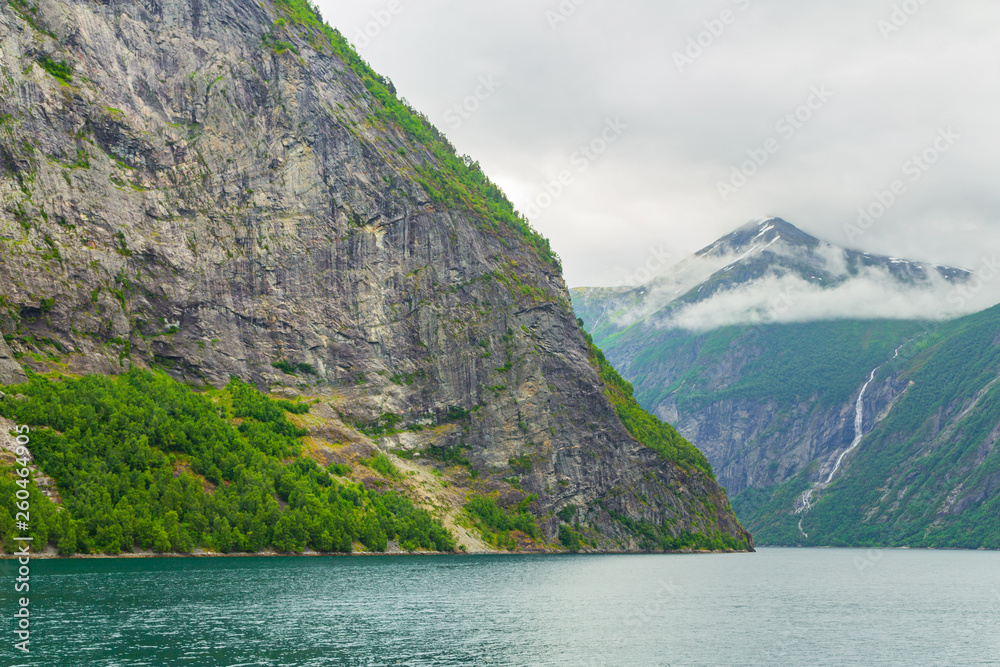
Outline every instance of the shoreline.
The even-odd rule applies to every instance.
[[[264,558],[283,557],[375,557],[398,556],[490,556],[501,555],[520,556],[543,555],[702,555],[725,554],[750,554],[754,551],[723,550],[719,551],[695,551],[691,550],[671,551],[540,551],[478,551],[474,552],[406,551],[380,552],[314,552],[283,553],[275,552],[235,553],[203,552],[199,553],[166,553],[144,552],[121,554],[75,554],[67,556],[50,553],[30,554],[31,560],[97,560],[166,558],[185,559],[210,558],[241,558],[260,557]],[[0,554],[0,561],[18,559],[17,554]]]
[[[144,552],[111,555],[107,554],[74,554],[66,557],[55,553],[30,554],[31,560],[106,560],[157,559],[242,558],[267,558],[372,557],[407,556],[413,557],[430,556],[499,556],[577,555],[596,556],[660,555],[704,555],[749,554],[756,553],[756,549],[773,549],[802,550],[806,549],[856,551],[897,551],[936,552],[940,551],[1000,553],[1000,549],[976,548],[909,547],[887,547],[777,546],[757,545],[754,551],[723,550],[715,551],[695,551],[691,550],[669,551],[567,551],[548,550],[528,551],[477,551],[473,552],[405,551],[370,552],[358,551],[349,553],[337,552],[324,553],[312,551],[293,553],[265,552],[249,553],[227,553],[211,552],[189,553],[166,553]],[[0,557],[0,562],[17,559],[19,555],[3,553]]]

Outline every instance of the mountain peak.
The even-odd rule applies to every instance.
[[[971,277],[968,271],[856,251],[818,239],[780,218],[774,217],[750,221],[667,270],[640,287],[612,292],[574,293],[574,303],[592,299],[612,299],[614,307],[601,307],[602,312],[616,312],[619,324],[608,323],[612,328],[646,320],[658,327],[679,327],[700,330],[726,325],[778,321],[804,321],[847,318],[940,319],[949,315],[946,300],[953,289]],[[978,310],[989,297],[985,293],[981,298],[962,303],[963,313]]]
[[[811,248],[821,243],[818,239],[804,232],[792,224],[779,217],[771,217],[750,221],[697,252],[696,256],[722,256],[747,251],[774,243],[779,239],[783,239],[785,243]]]
[[[966,280],[970,275],[967,271],[853,250],[818,239],[781,218],[771,217],[750,221],[695,254],[690,260],[700,260],[714,266],[716,275],[710,290],[699,290],[699,297],[687,296],[697,300],[743,283],[752,283],[767,276],[778,277],[793,274],[806,281],[820,286],[836,286],[867,270],[875,270],[901,285],[912,285],[940,279],[951,282]]]

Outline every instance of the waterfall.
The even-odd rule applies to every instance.
[[[829,485],[837,471],[838,471],[845,456],[859,445],[863,437],[863,399],[868,387],[874,379],[877,368],[872,370],[868,380],[863,386],[856,402],[856,409],[854,422],[855,432],[854,438],[850,446],[843,452],[839,455],[833,468],[822,486]]]
[[[878,368],[877,367],[871,371],[868,379],[862,387],[855,404],[854,428],[855,432],[852,444],[838,456],[833,468],[824,481],[818,482],[802,494],[797,507],[795,513],[805,513],[812,509],[811,501],[816,490],[826,488],[832,481],[839,469],[845,456],[859,446],[864,435],[863,426],[864,405],[863,400],[867,389],[873,380]],[[807,535],[802,529],[800,518],[799,524],[800,532],[807,537]]]
[[[804,514],[811,510],[813,496],[816,491],[824,489],[829,486],[840,467],[845,456],[859,446],[864,435],[863,426],[863,414],[864,410],[863,401],[866,392],[869,386],[873,381],[876,373],[881,366],[872,370],[867,380],[862,387],[855,404],[855,417],[854,421],[855,433],[854,438],[850,446],[842,452],[837,458],[833,468],[824,481],[815,483],[812,487],[802,494],[796,504],[794,514]],[[896,348],[890,361],[897,358],[901,349],[906,343],[903,343]],[[797,524],[800,532],[804,537],[808,537],[802,526],[802,517]]]

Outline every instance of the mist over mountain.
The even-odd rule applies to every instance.
[[[637,288],[582,288],[575,290],[575,298],[596,297],[609,306],[598,315],[601,324],[621,329],[641,321],[659,328],[678,328],[699,332],[730,325],[799,322],[841,319],[947,320],[987,308],[1000,300],[1000,281],[993,281],[999,265],[989,261],[975,271],[917,262],[844,248],[816,238],[777,217],[749,222]]]

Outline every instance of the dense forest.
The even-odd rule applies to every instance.
[[[272,399],[235,378],[223,389],[198,393],[161,373],[133,370],[119,377],[94,376],[56,381],[33,374],[25,384],[8,388],[0,407],[1,415],[30,427],[30,449],[40,469],[55,480],[64,505],[61,509],[30,484],[31,532],[36,549],[50,543],[62,554],[103,552],[110,555],[138,550],[187,553],[198,547],[224,553],[272,550],[280,552],[350,552],[358,545],[368,551],[384,551],[391,538],[407,550],[454,551],[454,539],[435,518],[395,492],[376,493],[335,474],[343,468],[324,469],[300,453],[299,437],[304,434],[289,421],[287,412],[307,412],[309,404]],[[28,471],[19,466],[0,473],[0,533],[5,551],[13,551],[16,481]]]
[[[628,351],[627,370],[636,388],[636,397],[640,404],[654,410],[665,401],[674,397],[681,412],[688,413],[715,402],[731,399],[769,397],[782,404],[815,398],[820,406],[827,406],[847,401],[858,389],[858,380],[889,358],[900,343],[919,334],[929,326],[925,322],[836,320],[824,322],[729,326],[701,333],[667,329],[648,331],[638,324],[599,342],[614,359],[623,349]],[[723,388],[716,387],[713,373],[723,355],[745,349],[748,360],[736,382]],[[693,363],[681,374],[665,382],[664,361],[668,359],[692,359]]]
[[[858,390],[858,381],[893,355],[894,348],[927,328],[927,323],[912,321],[884,321],[837,320],[824,322],[777,324],[754,327],[747,326],[722,328],[702,335],[703,344],[700,353],[708,360],[729,350],[732,341],[742,337],[742,345],[756,348],[759,352],[749,360],[736,383],[722,390],[708,391],[689,390],[677,402],[686,408],[733,398],[771,397],[780,404],[802,401],[815,395],[820,406],[838,404],[849,399]],[[684,379],[696,386],[705,378],[684,377],[665,392],[675,391]],[[702,364],[690,373],[695,375],[709,364]],[[659,398],[642,396],[643,402]]]

